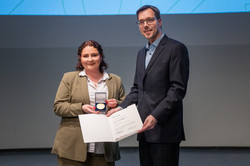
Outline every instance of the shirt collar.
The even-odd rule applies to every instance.
[[[107,72],[105,71],[104,71],[102,80],[106,80],[109,79],[109,76]]]
[[[159,36],[150,46],[148,42],[146,44],[146,48],[149,49],[153,47],[156,48],[159,44],[161,40],[164,36],[164,33],[162,33],[161,36]]]
[[[105,70],[103,73],[103,77],[100,79],[103,80],[109,79],[109,76],[107,72]],[[84,70],[80,72],[79,75],[80,76],[86,76],[87,77],[85,70]]]

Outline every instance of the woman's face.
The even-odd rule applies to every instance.
[[[85,70],[88,71],[92,72],[95,71],[99,72],[99,68],[101,61],[101,57],[97,49],[92,46],[85,46],[87,47],[83,48],[81,55],[81,62]]]

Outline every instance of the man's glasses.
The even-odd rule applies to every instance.
[[[148,25],[153,24],[155,19],[157,20],[159,18],[148,18],[145,20],[141,20],[136,22],[137,25],[139,26],[143,26],[145,21]]]

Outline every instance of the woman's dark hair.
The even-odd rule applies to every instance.
[[[79,46],[78,49],[78,62],[76,66],[76,70],[78,71],[82,71],[84,68],[81,62],[81,54],[83,49],[88,46],[91,46],[97,49],[100,55],[101,59],[102,59],[99,67],[99,71],[102,73],[108,68],[108,64],[104,61],[104,55],[103,50],[100,44],[97,42],[93,40],[88,40],[90,41],[86,41]]]
[[[160,12],[158,8],[154,6],[150,5],[145,5],[143,6],[137,10],[136,14],[137,16],[137,20],[138,18],[138,14],[143,11],[147,9],[152,9],[154,13],[156,18],[158,19],[162,18],[160,16]]]

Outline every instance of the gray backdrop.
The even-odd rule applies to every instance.
[[[54,115],[52,107],[56,91],[64,72],[73,71],[77,62],[76,55],[78,46],[85,40],[94,39],[102,44],[107,61],[111,67],[107,70],[122,77],[127,94],[133,82],[136,56],[138,49],[145,45],[146,41],[140,34],[136,23],[136,15],[123,15],[121,16],[0,16],[0,95],[1,106],[0,111],[0,149],[29,148],[46,148],[52,146],[54,137],[60,122],[60,118]],[[250,67],[250,13],[229,13],[222,14],[162,15],[163,30],[168,36],[181,41],[188,46],[190,58],[190,77],[187,95],[184,101],[184,121],[187,141],[183,142],[180,146],[203,147],[211,146],[236,147],[250,147],[250,134],[249,130],[250,122],[250,79],[249,75]],[[137,146],[136,136],[134,135],[120,142],[120,146]]]

